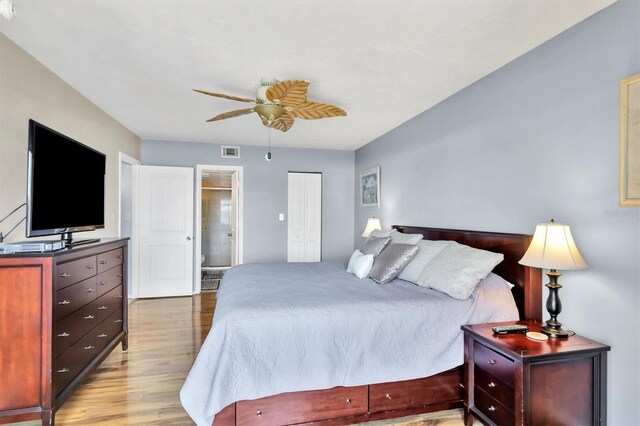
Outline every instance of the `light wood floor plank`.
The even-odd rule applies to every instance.
[[[179,398],[179,392],[203,342],[210,328],[215,306],[215,293],[204,293],[193,297],[154,299],[143,299],[136,301],[129,306],[129,352],[123,353],[118,346],[99,368],[84,381],[56,414],[56,422],[59,426],[74,425],[193,425],[192,421],[182,407]],[[462,410],[449,410],[440,413],[371,423],[371,426],[401,425],[405,426],[436,425],[457,426],[463,424]]]

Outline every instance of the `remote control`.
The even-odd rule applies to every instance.
[[[528,326],[515,324],[516,325],[512,325],[498,326],[492,327],[494,334],[498,334],[519,333],[525,333],[529,330]]]

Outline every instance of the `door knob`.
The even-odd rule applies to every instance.
[[[187,241],[191,241],[192,238],[189,236],[186,237]]]

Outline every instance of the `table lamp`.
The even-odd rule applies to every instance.
[[[545,285],[549,290],[546,306],[551,318],[546,321],[546,325],[541,328],[541,332],[553,337],[565,337],[569,334],[561,328],[562,324],[556,317],[560,314],[562,306],[557,292],[563,286],[558,283],[558,279],[561,275],[556,269],[564,270],[585,269],[587,265],[578,250],[572,237],[569,225],[556,223],[552,218],[550,223],[538,224],[530,245],[525,254],[519,263],[528,266],[549,269],[546,273],[550,281]]]
[[[380,219],[375,217],[370,217],[372,218],[368,218],[366,226],[363,232],[362,237],[369,237],[370,234],[375,230],[381,230],[382,228],[380,223]]]

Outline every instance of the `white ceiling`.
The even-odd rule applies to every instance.
[[[247,104],[209,97],[191,92],[192,87],[253,98],[261,77],[310,80],[309,99],[336,104],[346,110],[349,116],[313,121],[297,120],[289,133],[272,131],[272,145],[310,148],[355,149],[385,133],[610,4],[616,0],[329,0],[317,1],[269,0],[108,0],[13,0],[18,14],[12,22],[0,18],[0,30],[82,94],[143,139],[154,139],[259,145],[266,145],[267,131],[254,114],[214,123],[204,123],[208,118],[225,111],[244,108]]]

